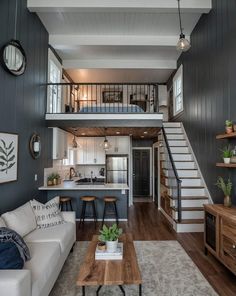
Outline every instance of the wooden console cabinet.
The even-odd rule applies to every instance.
[[[236,207],[227,208],[222,205],[204,205],[205,213],[205,228],[204,237],[205,249],[206,255],[208,251],[212,254],[218,259],[230,270],[236,275]]]

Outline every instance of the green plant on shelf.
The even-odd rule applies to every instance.
[[[225,126],[228,127],[232,127],[233,126],[233,122],[230,120],[226,120],[225,122]]]
[[[222,149],[219,150],[222,152],[222,158],[231,158],[233,155],[233,151],[230,146],[229,144],[228,146],[226,146]]]

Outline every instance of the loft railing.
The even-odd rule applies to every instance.
[[[158,113],[158,85],[154,83],[96,83],[49,83],[47,86],[47,113],[144,113],[142,112],[151,113]]]
[[[178,175],[178,174],[173,158],[164,128],[162,126],[162,131],[164,143],[165,145],[163,146],[165,150],[165,157],[166,169],[168,169],[168,186],[170,189],[172,198],[176,200],[177,200],[177,204],[178,222],[182,222],[182,212],[181,193],[181,182],[182,182]]]

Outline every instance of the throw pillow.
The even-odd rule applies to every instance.
[[[27,202],[27,203],[20,207],[19,207],[13,211],[4,213],[2,216],[8,228],[9,228],[15,231],[23,237],[32,231],[37,227],[35,216],[31,206],[29,202]]]
[[[59,203],[60,199],[59,196],[58,196],[44,204],[43,204],[35,200],[30,201],[32,207],[36,217],[37,227],[40,228],[45,228],[53,226],[64,223],[64,221],[62,217],[61,212],[59,208]]]
[[[3,228],[0,228],[0,245],[3,243],[10,243],[8,242],[14,243],[18,250],[22,259],[24,262],[31,259],[29,249],[22,237],[17,233],[15,231],[5,227],[1,227]]]
[[[7,242],[3,243],[0,243],[0,269],[22,269],[24,265],[24,261],[21,257],[18,249],[14,243],[12,242]]]
[[[0,217],[0,227],[6,227],[6,225],[3,219]]]

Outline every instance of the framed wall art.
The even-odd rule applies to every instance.
[[[12,182],[17,180],[18,164],[18,135],[16,134],[6,133],[0,132],[0,184],[3,183]]]
[[[103,104],[104,103],[122,103],[123,101],[123,92],[118,90],[104,90],[102,93]]]

